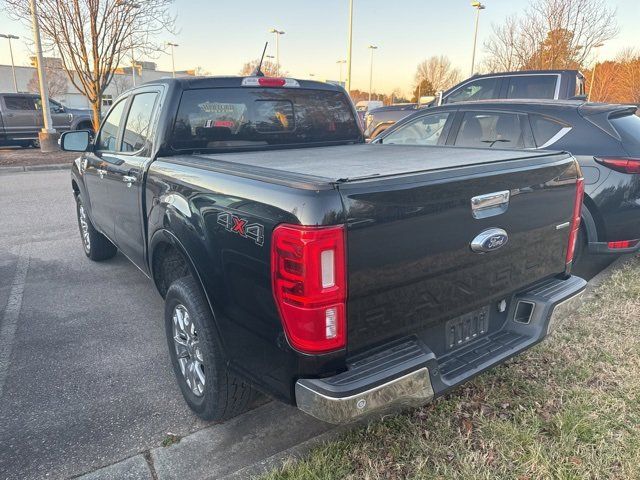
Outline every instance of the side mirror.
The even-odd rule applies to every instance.
[[[59,143],[61,148],[63,151],[82,152],[89,150],[90,142],[90,132],[87,130],[79,130],[77,131],[70,131],[62,133]]]

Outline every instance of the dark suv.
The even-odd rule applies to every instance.
[[[456,102],[495,99],[568,99],[584,96],[585,92],[585,80],[583,74],[576,70],[538,70],[532,71],[504,72],[473,76],[442,93],[441,104],[458,103]],[[396,122],[421,108],[435,106],[439,103],[439,98],[427,104],[393,105],[373,110],[365,115],[365,138],[374,138]]]
[[[574,100],[556,101],[517,101],[502,100],[450,104],[419,111],[399,122],[375,139],[373,143],[418,145],[442,145],[487,148],[547,149],[569,151],[579,160],[585,180],[585,192],[581,238],[578,249],[586,248],[593,253],[625,253],[637,251],[640,247],[640,118],[634,114],[638,108],[634,105],[598,104]]]

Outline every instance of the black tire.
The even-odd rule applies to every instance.
[[[102,261],[113,257],[117,253],[117,249],[114,244],[109,241],[106,237],[96,230],[83,206],[80,196],[76,194],[76,206],[78,225],[84,252],[87,257],[94,261]],[[86,232],[82,222],[86,222]]]
[[[245,412],[255,397],[255,391],[245,382],[229,371],[228,362],[222,347],[209,306],[197,283],[190,275],[172,282],[165,297],[165,324],[168,345],[174,372],[180,389],[187,404],[201,419],[220,421],[228,419]],[[189,318],[188,324],[193,324],[196,333],[190,338],[195,338],[196,349],[191,348],[193,355],[183,354],[184,364],[200,359],[200,364],[196,363],[193,372],[197,367],[204,376],[204,384],[195,388],[199,394],[195,394],[185,375],[178,360],[177,347],[173,334],[180,335],[179,321],[173,319],[176,309],[184,306]],[[181,337],[181,341],[189,343],[185,337]]]

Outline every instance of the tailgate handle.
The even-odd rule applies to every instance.
[[[510,190],[506,190],[477,196],[471,198],[471,204],[472,214],[474,218],[479,219],[499,215],[507,211],[509,204],[510,194]]]

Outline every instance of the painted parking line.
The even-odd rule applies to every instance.
[[[24,244],[19,248],[18,260],[9,295],[8,300],[0,321],[0,399],[3,395],[4,387],[9,368],[20,311],[21,310],[26,277],[29,268],[30,256],[30,245]]]

